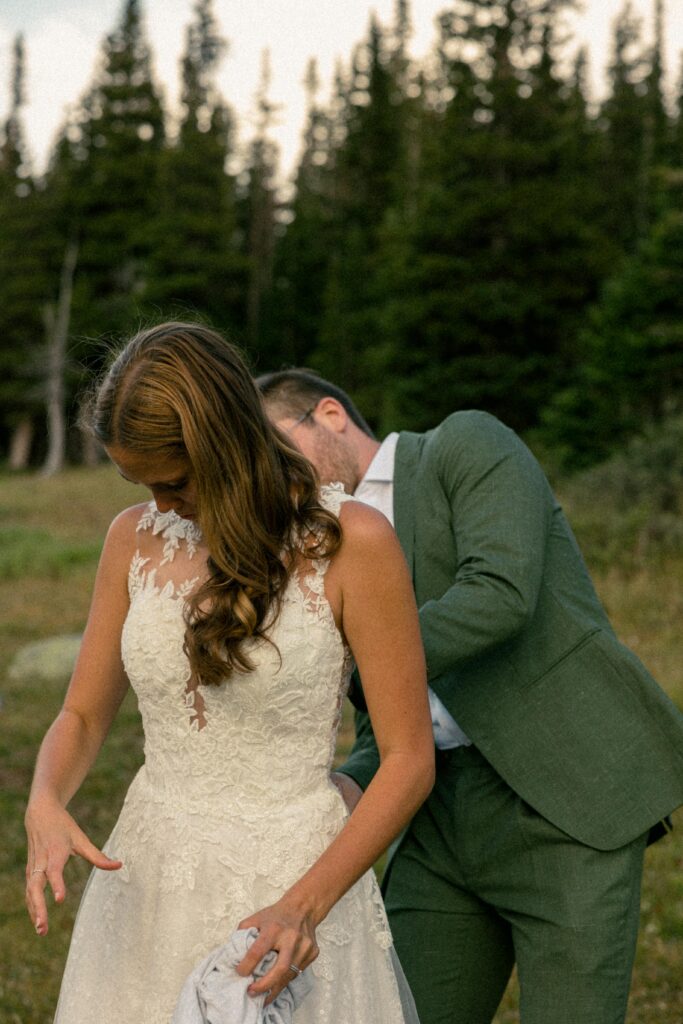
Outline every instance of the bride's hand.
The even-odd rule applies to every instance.
[[[48,917],[45,896],[45,888],[49,882],[56,904],[64,901],[66,890],[63,875],[64,867],[70,856],[77,854],[102,870],[118,870],[123,862],[110,859],[92,843],[67,811],[56,803],[41,801],[30,802],[25,821],[28,838],[28,857],[26,871],[26,905],[37,934],[46,935],[48,930]]]
[[[244,977],[252,974],[263,957],[273,949],[278,954],[276,962],[271,969],[248,988],[248,995],[255,996],[268,993],[264,1005],[269,1005],[298,974],[291,969],[292,964],[302,972],[317,958],[319,951],[316,941],[314,923],[306,912],[290,907],[283,898],[275,904],[265,908],[240,922],[239,928],[256,928],[260,932],[245,957],[236,968],[237,973]]]

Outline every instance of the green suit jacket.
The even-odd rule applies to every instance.
[[[455,413],[426,434],[401,433],[397,447],[394,482],[395,526],[412,574],[428,668],[429,683],[462,728],[513,790],[548,820],[578,840],[597,849],[614,849],[638,837],[683,802],[683,716],[635,656],[618,641],[599,601],[570,528],[537,461],[516,434],[488,414],[470,411]],[[378,767],[378,755],[367,714],[357,715],[357,741],[343,769],[365,788]]]

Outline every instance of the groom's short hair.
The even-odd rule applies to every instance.
[[[277,418],[300,418],[311,412],[324,397],[332,397],[340,403],[353,423],[367,435],[374,438],[374,434],[366,421],[346,392],[307,368],[291,368],[264,374],[255,377],[255,382],[269,411]]]

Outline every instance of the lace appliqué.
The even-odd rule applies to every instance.
[[[342,504],[348,500],[352,500],[352,496],[345,491],[343,483],[339,482],[334,482],[321,487],[320,494],[321,504],[329,511],[338,516]]]
[[[164,541],[163,556],[159,564],[162,566],[169,562],[172,562],[182,540],[186,541],[188,550],[188,557],[193,557],[202,538],[201,532],[198,526],[190,520],[183,519],[172,510],[164,513],[159,512],[153,500],[141,517],[136,528],[138,532],[152,528],[153,535],[161,534]]]
[[[153,500],[148,505],[137,523],[136,532],[151,530],[154,537],[160,535],[164,543],[159,563],[148,570],[144,569],[152,559],[142,556],[139,548],[134,554],[129,571],[129,593],[131,597],[145,587],[155,591],[163,597],[174,597],[185,601],[199,581],[199,575],[180,581],[167,580],[163,585],[156,586],[157,570],[173,562],[183,540],[186,545],[187,559],[193,559],[202,540],[202,535],[198,526],[192,521],[183,519],[172,510],[164,513],[159,512]]]

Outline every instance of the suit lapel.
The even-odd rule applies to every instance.
[[[415,498],[417,471],[419,460],[421,435],[402,431],[398,440],[395,457],[393,501],[395,528],[412,574],[414,577],[415,531]]]

